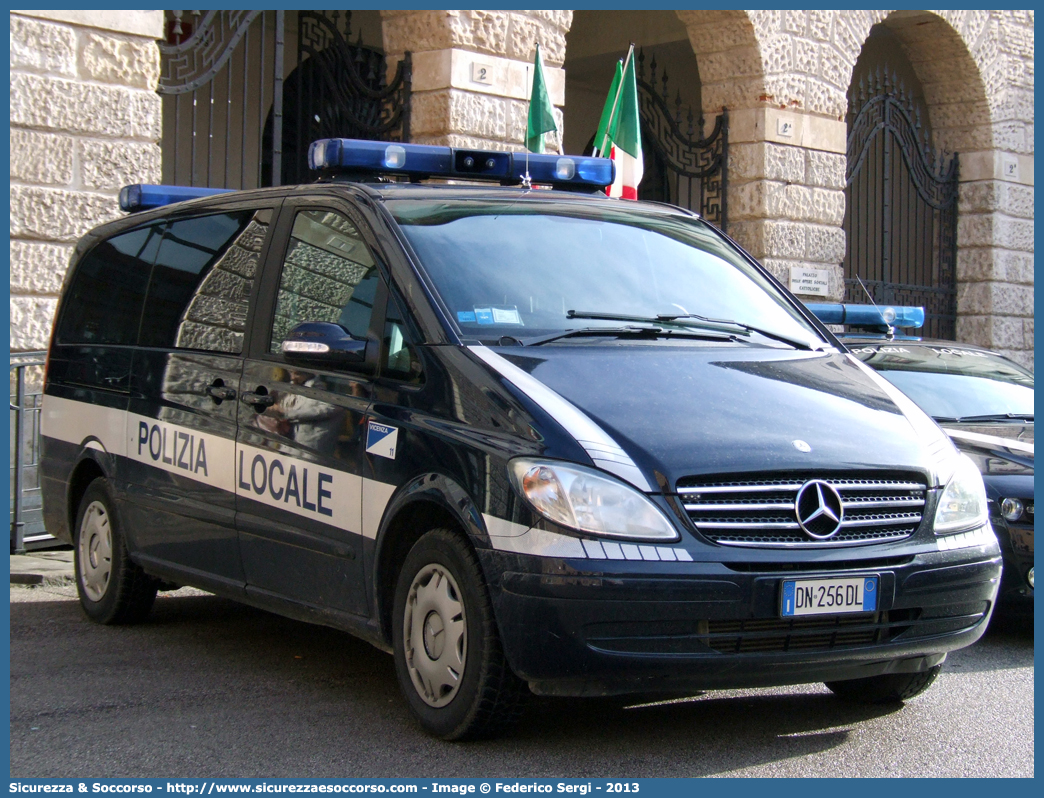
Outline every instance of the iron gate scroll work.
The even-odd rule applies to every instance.
[[[351,12],[299,11],[298,16],[298,48],[297,65],[287,78],[284,105],[282,184],[302,183],[310,179],[307,158],[308,145],[316,139],[334,137],[392,141],[409,141],[411,56],[406,52],[390,82],[385,81],[387,70],[384,54],[363,44],[361,30],[354,45],[351,41]]]
[[[691,106],[684,121],[688,124],[683,132],[682,100],[679,91],[673,101],[669,97],[667,72],[664,68],[658,81],[655,55],[650,59],[648,81],[646,77],[644,50],[637,57],[637,87],[643,146],[645,150],[645,175],[639,189],[639,199],[667,202],[698,212],[700,216],[725,231],[727,226],[727,200],[728,118],[726,109],[717,117],[711,133],[704,138],[704,120],[701,115],[697,122]]]
[[[956,337],[956,287],[958,158],[933,151],[921,123],[920,110],[894,73],[873,72],[849,99],[850,114],[848,123],[845,231],[848,245],[844,265],[846,303],[867,301],[860,279],[876,303],[924,306],[926,317],[923,335],[952,340]]]
[[[351,11],[231,11],[166,11],[167,41],[161,45],[161,74],[158,92],[164,98],[163,129],[164,181],[177,184],[244,189],[308,180],[307,147],[314,138],[333,136],[409,141],[410,53],[406,53],[389,83],[383,54],[358,40],[351,44]],[[297,48],[287,48],[287,14],[297,14]]]

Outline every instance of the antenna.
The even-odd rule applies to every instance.
[[[856,278],[864,292],[874,307],[877,307],[877,304],[860,277],[856,274]]]
[[[860,277],[856,274],[856,278],[870,302],[875,308],[880,309],[866,286]],[[894,338],[895,332],[895,328],[886,320],[885,322],[887,329],[886,336],[890,339]],[[882,310],[882,319],[886,319],[886,314]]]

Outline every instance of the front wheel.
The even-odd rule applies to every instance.
[[[74,562],[77,588],[81,605],[85,613],[91,620],[105,624],[118,624],[141,622],[148,616],[156,596],[158,582],[130,560],[114,509],[106,480],[99,478],[90,484],[84,494],[78,511],[74,544]]]
[[[407,555],[396,585],[393,621],[395,663],[399,684],[413,713],[426,730],[443,739],[456,740],[493,735],[513,723],[520,714],[528,689],[512,672],[505,659],[491,605],[477,558],[462,536],[447,529],[434,529],[422,536]]]
[[[885,674],[877,676],[851,680],[827,682],[824,684],[840,698],[853,702],[869,704],[897,703],[909,700],[926,691],[933,684],[942,667],[937,665],[921,672],[910,673]]]

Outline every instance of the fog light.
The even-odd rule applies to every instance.
[[[1030,587],[1034,589],[1034,570],[1032,566],[1027,574],[1027,581]]]
[[[1019,519],[1023,512],[1023,505],[1020,500],[1011,498],[1004,498],[1001,503],[1001,512],[1004,518],[1009,522],[1013,522]]]

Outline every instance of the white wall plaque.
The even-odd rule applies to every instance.
[[[474,61],[471,65],[471,78],[472,82],[484,85],[492,85],[494,81],[493,74],[493,69],[492,64]]]
[[[1003,178],[1007,180],[1019,181],[1020,177],[1019,160],[1017,156],[1007,154],[1003,154],[1001,160]]]
[[[793,266],[790,269],[789,289],[796,294],[829,297],[829,270],[812,269]]]
[[[794,135],[794,122],[791,118],[783,117],[779,117],[777,120],[777,135],[781,137],[792,138]]]

